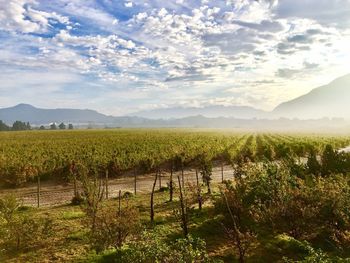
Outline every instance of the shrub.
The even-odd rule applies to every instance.
[[[22,250],[26,250],[38,247],[43,246],[52,235],[53,233],[53,221],[48,217],[40,217],[36,218],[31,216],[25,216],[18,211],[20,206],[16,199],[12,196],[6,196],[0,200],[0,223],[1,229],[0,233],[2,242],[1,245],[6,251],[14,251],[18,252]]]
[[[130,242],[117,250],[111,262],[117,262],[134,263],[138,262],[147,263],[159,262],[176,263],[204,263],[215,262],[210,259],[206,251],[206,245],[204,241],[198,238],[194,238],[189,235],[187,239],[185,238],[178,239],[170,244],[166,242],[159,234],[146,232],[141,236],[140,240]]]

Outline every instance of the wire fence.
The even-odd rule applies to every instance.
[[[31,206],[46,207],[62,205],[71,203],[75,190],[73,184],[65,184],[65,185],[49,183],[38,183],[38,184],[23,188],[2,190],[0,195],[11,194],[15,195],[18,200],[21,200],[23,206]],[[118,197],[119,191],[126,192],[130,192],[134,194],[149,193],[151,192],[154,181],[154,174],[147,174],[145,175],[126,175],[115,178],[108,179],[108,198],[114,198]],[[222,167],[214,167],[212,173],[212,181],[217,183],[223,180],[228,180],[233,179],[234,175],[233,170],[231,166],[224,166]],[[157,188],[166,187],[170,180],[170,173],[163,171],[157,182]],[[196,182],[196,171],[193,169],[183,171],[185,184]],[[177,176],[182,176],[181,170],[173,173],[173,181],[176,185],[177,180]]]

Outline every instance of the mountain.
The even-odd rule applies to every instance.
[[[214,106],[198,107],[187,107],[189,108],[181,107],[166,108],[143,111],[136,112],[130,115],[144,118],[155,119],[176,119],[183,118],[200,115],[208,118],[229,117],[238,118],[242,119],[261,118],[265,117],[267,113],[261,110],[256,109],[252,107],[244,106],[230,106],[212,105]]]
[[[333,81],[327,85],[315,89],[307,94],[290,101],[281,104],[275,108],[271,114],[274,117],[298,118],[303,119],[317,119],[325,117],[350,119],[350,73]]]
[[[28,122],[32,124],[46,124],[54,122],[61,123],[59,122],[72,123],[109,123],[114,121],[114,117],[104,115],[95,111],[86,109],[87,110],[73,109],[40,109],[28,104],[19,104],[13,107],[0,109],[0,120],[2,120],[6,123],[11,124],[16,120]]]
[[[260,130],[307,130],[314,131],[330,129],[338,131],[344,130],[349,131],[349,122],[340,119],[328,120],[330,119],[314,120],[301,120],[279,119],[274,120],[264,119],[251,119],[220,117],[210,118],[200,115],[174,119],[149,119],[138,117],[131,117],[127,116],[117,117],[107,116],[91,110],[59,109],[40,109],[27,104],[20,104],[15,107],[0,109],[0,120],[3,120],[10,125],[17,120],[28,122],[35,125],[46,124],[53,122],[61,123],[59,122],[72,123],[81,128],[92,127],[92,128],[117,127],[148,128],[163,127],[174,128],[172,127],[195,128],[232,128]]]
[[[178,107],[137,112],[131,116],[116,117],[104,115],[93,110],[69,109],[45,109],[37,108],[28,104],[20,104],[13,107],[0,109],[0,120],[10,125],[17,120],[27,122],[36,125],[63,122],[77,124],[81,126],[85,126],[89,125],[101,127],[107,126],[112,127],[207,127],[211,128],[220,127],[243,127],[248,128],[250,127],[265,126],[262,124],[278,126],[286,120],[268,121],[267,119],[289,118],[310,119],[320,119],[324,117],[350,119],[350,74],[335,80],[329,84],[315,89],[307,94],[290,101],[283,103],[278,106],[271,112],[265,112],[251,107],[243,106],[210,106],[199,108],[192,107],[188,108],[184,108]],[[329,122],[325,121],[318,121],[318,125],[334,125],[336,122]],[[315,127],[315,123],[311,121],[309,122],[298,123],[305,126],[310,125]]]

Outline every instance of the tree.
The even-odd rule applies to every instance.
[[[81,165],[79,172],[80,181],[82,188],[82,195],[84,202],[81,209],[85,212],[89,219],[89,225],[93,236],[95,232],[97,215],[100,209],[104,194],[104,187],[100,178],[98,178],[98,174],[95,170],[93,175],[92,173],[92,178],[89,177],[89,172],[87,168]]]
[[[0,198],[0,234],[1,238],[0,249],[3,253],[3,251],[12,253],[24,250],[28,251],[43,246],[43,244],[47,243],[54,233],[54,225],[52,220],[48,217],[36,217],[29,215],[25,215],[19,212],[19,209],[21,205],[18,201],[15,196],[7,195]]]
[[[6,131],[10,130],[10,127],[7,125],[1,120],[0,121],[0,131]]]
[[[95,227],[94,232],[90,232],[90,236],[93,246],[98,253],[110,247],[121,248],[129,236],[133,234],[138,232],[139,228],[139,214],[138,210],[132,207],[127,206],[121,209],[120,206],[117,212],[109,207],[102,208],[96,215]]]
[[[56,130],[57,128],[56,123],[52,123],[50,126],[51,131],[52,130]]]
[[[58,127],[60,127],[58,128],[62,130],[66,129],[66,125],[62,122]]]
[[[15,121],[12,126],[12,130],[15,131],[29,130],[30,128],[30,124],[28,123],[23,122],[19,121]]]
[[[217,211],[224,215],[222,225],[227,238],[229,242],[237,251],[239,256],[238,261],[241,263],[245,263],[246,254],[252,247],[256,239],[256,235],[254,231],[254,220],[251,206],[246,203],[247,198],[246,186],[243,178],[238,178],[236,185],[231,182],[226,182],[224,186],[221,190],[221,196],[215,201],[215,207]]]
[[[312,150],[309,155],[308,157],[307,164],[307,168],[309,173],[315,175],[319,175],[321,171],[321,166],[318,160],[317,159],[316,151]]]
[[[41,130],[45,130],[45,126],[42,125],[38,128]]]
[[[73,124],[69,124],[68,127],[69,130],[73,130],[74,129]]]
[[[208,194],[211,194],[211,188],[210,184],[212,179],[211,177],[212,173],[212,165],[211,161],[204,158],[203,157],[201,164],[201,169],[200,174],[202,175],[202,179],[203,181],[206,185],[208,190]]]
[[[338,163],[339,158],[338,153],[333,149],[332,145],[327,144],[323,152],[321,157],[322,165],[322,173],[324,176],[333,173],[338,172],[339,166],[338,168],[339,161]]]

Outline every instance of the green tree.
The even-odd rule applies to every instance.
[[[19,131],[26,130],[30,129],[30,124],[28,123],[23,122],[19,121],[15,121],[12,126],[12,130],[15,131]]]
[[[52,130],[56,130],[57,128],[56,123],[52,123],[50,126],[51,131]]]
[[[60,127],[58,128],[62,130],[66,129],[66,125],[62,122],[58,127]]]
[[[10,127],[7,125],[1,120],[0,121],[0,131],[6,131],[10,130]]]
[[[307,162],[307,169],[309,173],[315,175],[319,175],[321,171],[321,166],[318,160],[317,159],[316,153],[313,149],[309,154]]]
[[[339,158],[338,153],[333,149],[332,145],[328,144],[325,148],[323,152],[321,157],[322,165],[322,175],[328,175],[332,173],[336,173],[338,171],[338,167],[339,161],[338,163]]]
[[[73,130],[74,129],[73,124],[69,124],[68,127],[69,130]]]

